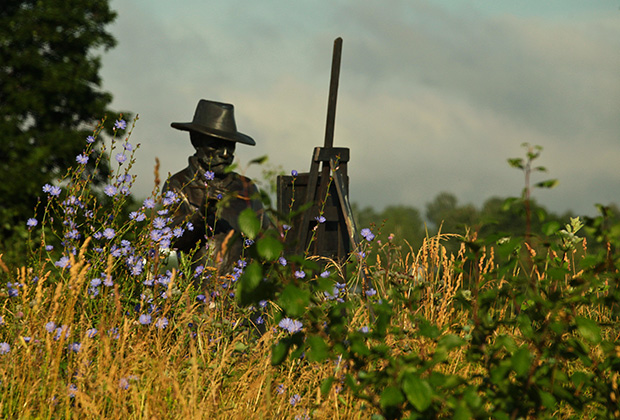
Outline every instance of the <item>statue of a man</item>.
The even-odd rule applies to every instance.
[[[236,143],[255,145],[255,141],[250,137],[237,131],[233,105],[203,99],[199,101],[192,122],[183,123],[175,122],[171,124],[173,128],[189,132],[192,144],[196,150],[195,154],[189,157],[189,166],[169,178],[164,187],[164,191],[173,191],[180,200],[179,205],[172,217],[172,225],[186,227],[189,221],[194,229],[184,229],[184,234],[173,242],[173,247],[182,252],[186,253],[198,247],[193,259],[192,267],[206,266],[210,255],[220,274],[230,273],[242,254],[243,244],[238,223],[238,216],[245,208],[252,208],[257,214],[266,228],[268,223],[257,188],[251,180],[234,172],[227,172],[226,168],[232,165]]]

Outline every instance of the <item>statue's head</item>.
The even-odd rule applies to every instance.
[[[223,174],[226,168],[232,164],[234,157],[236,143],[231,141],[206,135],[198,132],[190,131],[190,137],[192,144],[197,151],[196,155],[204,168],[212,171],[216,174]]]
[[[211,170],[217,173],[223,172],[225,162],[230,161],[226,166],[231,165],[236,143],[255,145],[255,141],[249,136],[237,131],[234,115],[234,105],[202,99],[198,104],[192,121],[184,123],[174,122],[170,125],[177,129],[190,132],[190,137],[200,159],[205,165],[210,161]]]

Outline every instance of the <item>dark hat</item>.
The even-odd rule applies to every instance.
[[[170,125],[176,129],[184,131],[192,131],[204,134],[221,139],[252,145],[257,144],[251,137],[237,131],[234,115],[234,106],[230,104],[201,99],[198,104],[192,122],[183,123],[179,122],[174,122]]]

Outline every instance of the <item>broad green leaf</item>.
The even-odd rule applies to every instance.
[[[557,406],[557,401],[554,396],[551,393],[541,390],[538,391],[543,406],[550,410],[554,410]]]
[[[554,234],[558,232],[561,227],[560,223],[556,221],[552,221],[545,223],[542,227],[542,231],[544,235],[548,236],[552,236]]]
[[[323,380],[320,387],[321,393],[323,396],[327,395],[331,389],[333,383],[335,379],[334,375],[329,377]]]
[[[269,261],[273,261],[279,258],[282,252],[283,248],[283,244],[277,239],[272,236],[265,236],[257,241],[256,245],[256,249],[259,256],[264,260]]]
[[[440,338],[438,342],[437,346],[445,348],[445,350],[449,351],[456,347],[462,346],[465,342],[463,339],[453,334],[447,334]]]
[[[380,404],[382,408],[396,407],[403,403],[405,399],[404,398],[399,388],[394,386],[388,386],[382,391],[380,398]]]
[[[289,350],[290,345],[290,341],[286,339],[283,339],[273,346],[272,349],[271,361],[272,365],[276,366],[280,364],[285,360]]]
[[[329,349],[326,343],[321,337],[313,335],[306,338],[306,343],[308,346],[307,356],[309,361],[314,362],[321,362],[327,358],[329,353]]]
[[[408,401],[420,412],[422,412],[429,408],[432,402],[433,391],[428,382],[422,379],[418,375],[411,373],[407,373],[404,377],[402,387]]]
[[[440,334],[440,330],[436,325],[432,324],[427,320],[422,318],[418,322],[419,334],[423,337],[431,338],[432,339],[438,337]]]
[[[512,369],[516,372],[518,376],[525,376],[528,372],[530,368],[531,362],[531,354],[529,350],[526,346],[522,346],[512,355],[511,359]]]
[[[289,316],[294,318],[302,316],[305,312],[310,300],[310,292],[299,288],[293,285],[289,285],[282,291],[277,303],[285,312]]]
[[[511,336],[506,334],[501,334],[503,335],[499,335],[496,339],[496,344],[499,345],[503,346],[508,352],[512,353],[516,351],[517,347],[515,340]]]
[[[455,406],[454,412],[452,418],[454,420],[468,420],[472,418],[472,414],[468,407],[462,402],[458,402],[456,408]]]
[[[480,396],[476,387],[470,384],[463,393],[463,397],[468,406],[476,409],[482,406],[482,399]]]
[[[239,227],[246,236],[251,239],[255,239],[259,232],[261,227],[261,224],[255,212],[251,208],[247,208],[241,212],[238,218]]]
[[[237,290],[237,296],[241,304],[246,305],[252,303],[255,296],[257,288],[260,286],[263,278],[263,273],[262,266],[257,262],[253,262],[246,267],[238,283]]]
[[[587,318],[581,317],[577,317],[576,322],[579,333],[588,341],[594,344],[600,343],[601,339],[601,333],[600,328],[594,320]]]

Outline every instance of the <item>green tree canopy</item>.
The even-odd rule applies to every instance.
[[[97,121],[110,111],[106,109],[112,98],[110,94],[101,90],[100,63],[99,53],[113,47],[116,41],[106,28],[115,19],[116,13],[111,10],[107,0],[3,0],[0,11],[0,164],[0,238],[6,238],[32,214],[43,184],[54,182],[64,174],[84,148],[86,137],[91,133]],[[107,174],[99,173],[99,181]],[[91,155],[89,166],[96,159]]]

